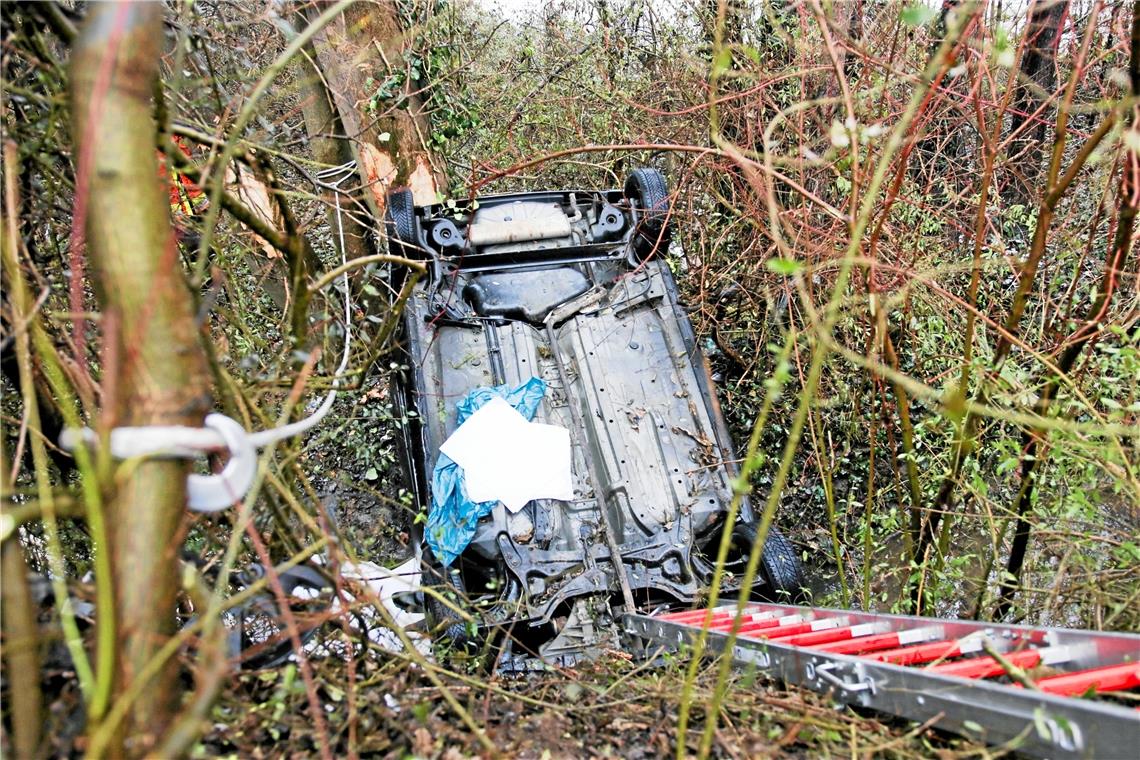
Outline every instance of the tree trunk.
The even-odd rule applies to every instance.
[[[40,685],[41,676],[39,650],[41,640],[36,617],[36,611],[27,582],[27,568],[18,532],[14,534],[0,546],[0,568],[3,580],[1,601],[2,603],[4,654],[6,677],[10,686],[9,706],[12,748],[15,757],[33,757],[37,755],[40,742],[42,695]],[[0,456],[0,466],[7,470],[8,462]]]
[[[1010,134],[1022,132],[1012,143],[1009,150],[1015,172],[1021,176],[1011,183],[1007,196],[1010,202],[1028,207],[1034,206],[1040,174],[1043,166],[1043,148],[1047,133],[1049,107],[1037,113],[1051,96],[1057,84],[1056,63],[1057,49],[1068,12],[1069,0],[1037,0],[1032,9],[1027,25],[1025,49],[1022,57],[1019,81],[1011,106]]]
[[[1129,72],[1130,96],[1134,103],[1127,121],[1127,128],[1136,139],[1123,141],[1124,154],[1119,193],[1117,224],[1111,247],[1107,253],[1103,275],[1085,319],[1066,340],[1057,365],[1060,374],[1068,374],[1074,367],[1085,346],[1096,339],[1104,326],[1112,299],[1128,263],[1129,255],[1135,253],[1134,230],[1137,215],[1140,210],[1140,149],[1135,148],[1140,139],[1140,3],[1134,4]],[[1031,429],[1024,433],[1022,439],[1021,483],[1015,505],[1017,519],[1006,570],[1001,587],[1000,599],[994,610],[993,619],[1000,620],[1009,613],[1018,590],[1032,527],[1030,520],[1039,469],[1048,456],[1047,446],[1049,431],[1045,429]],[[1050,377],[1035,406],[1036,414],[1046,418],[1061,386],[1060,375]]]
[[[417,204],[436,202],[438,192],[446,188],[446,177],[433,167],[425,141],[430,133],[430,126],[414,84],[407,75],[402,54],[406,43],[394,0],[371,0],[353,5],[313,38],[318,62],[330,87],[340,120],[357,162],[362,181],[367,189],[365,197],[377,219],[382,219],[389,187],[409,186]],[[380,90],[387,96],[382,100],[373,100]]]
[[[336,136],[344,132],[331,99],[332,95],[325,87],[315,63],[309,56],[303,55],[297,58],[296,68],[302,112],[313,156],[317,162],[330,166],[338,166],[354,158],[351,146],[344,140]],[[347,259],[353,259],[375,254],[373,239],[368,229],[357,221],[357,216],[343,212],[341,216]],[[335,236],[339,232],[332,190],[324,193],[328,208],[329,226]],[[347,212],[348,198],[342,197],[339,202]]]
[[[71,99],[79,204],[86,203],[86,243],[96,280],[104,342],[103,417],[107,425],[200,425],[210,405],[205,356],[200,346],[191,299],[181,272],[156,160],[152,98],[163,37],[161,3],[93,3],[71,58]],[[116,631],[114,694],[122,697],[172,632],[179,575],[177,571],[188,464],[178,459],[151,459],[133,467],[108,502],[109,545],[96,550],[108,552],[113,577]],[[172,659],[142,685],[110,751],[116,755],[142,755],[168,725],[178,703],[177,662]]]

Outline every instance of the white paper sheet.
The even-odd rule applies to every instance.
[[[441,446],[441,451],[463,468],[467,495],[476,502],[499,500],[512,512],[517,512],[532,499],[549,498],[567,500],[573,498],[569,430],[560,426],[529,422],[505,400],[496,398],[487,403],[466,420]]]

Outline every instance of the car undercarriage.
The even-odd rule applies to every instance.
[[[734,494],[735,456],[710,376],[665,258],[670,242],[670,198],[661,173],[638,168],[620,190],[519,193],[423,207],[414,207],[408,190],[391,194],[386,222],[393,250],[426,263],[429,275],[414,285],[401,319],[406,368],[395,389],[398,412],[408,417],[403,443],[416,501],[425,511],[430,503],[430,475],[441,445],[456,428],[455,404],[475,387],[516,386],[536,376],[547,388],[534,420],[570,430],[573,499],[536,499],[514,514],[498,503],[479,521],[469,545],[447,569],[424,547],[425,575],[477,623],[472,625],[434,593],[425,598],[429,616],[449,638],[463,642],[497,640],[497,666],[507,670],[573,662],[613,640],[612,620],[618,612],[690,605],[703,597],[713,579],[714,561]],[[786,600],[798,594],[804,582],[795,551],[774,526],[762,552],[756,594]],[[733,545],[721,590],[736,588],[757,529],[757,516],[743,497],[731,529]]]

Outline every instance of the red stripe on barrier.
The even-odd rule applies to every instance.
[[[758,620],[751,620],[746,617],[742,618],[742,624],[739,632],[765,629],[800,622],[804,619],[804,615],[793,615],[779,618],[766,618]],[[734,617],[730,617],[721,621],[715,622],[707,628],[711,631],[720,631],[727,632],[731,630],[735,621]]]
[[[696,610],[689,610],[665,614],[660,616],[659,619],[664,621],[687,624],[694,623],[698,624],[703,622],[705,618],[710,612],[714,620],[722,618],[726,616],[732,616],[735,612],[735,607],[710,610],[706,609]],[[746,608],[743,614],[747,616],[758,611],[756,608]]]
[[[821,645],[813,648],[826,652],[840,654],[857,654],[895,648],[899,646],[899,634],[895,632],[890,632],[829,644]]]
[[[780,619],[770,619],[750,622],[745,622],[740,628],[738,634],[749,634],[758,631],[770,629],[799,624],[800,620],[794,620],[782,624]],[[732,628],[732,621],[729,621],[723,625],[723,630],[728,631]]]
[[[905,647],[865,655],[870,659],[902,665],[930,662],[941,659],[959,656],[963,654],[959,641],[937,641],[929,643]]]
[[[1098,693],[1123,691],[1140,688],[1140,663],[1128,663],[1118,665],[1108,666],[1043,678],[1035,683],[1042,692],[1064,696],[1074,696],[1087,693],[1090,689]]]
[[[935,665],[925,669],[929,672],[972,679],[981,678],[989,678],[1006,674],[1006,669],[999,661],[992,657],[987,656],[968,659],[957,662]],[[1039,650],[1028,649],[1003,655],[1010,664],[1019,668],[1029,668],[1037,666],[1042,661],[1042,656]]]
[[[841,641],[849,641],[860,626],[856,625],[830,629],[795,635],[786,639],[783,643],[795,646],[810,646]]]
[[[748,636],[752,638],[762,638],[771,640],[780,639],[797,634],[810,632],[813,630],[811,622],[804,622],[764,629],[754,628],[747,626],[741,629],[740,634]]]

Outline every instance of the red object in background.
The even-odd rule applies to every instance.
[[[1068,696],[1078,696],[1090,691],[1097,693],[1120,692],[1140,688],[1140,663],[1132,662],[1061,674],[1040,679],[1036,683],[1041,691],[1052,694]]]
[[[159,177],[168,184],[170,199],[170,206],[173,213],[193,216],[204,211],[208,206],[208,199],[199,186],[182,173],[175,171],[172,178],[168,177],[166,155],[159,150]],[[172,138],[184,155],[190,158],[191,154],[181,138],[176,136]]]

